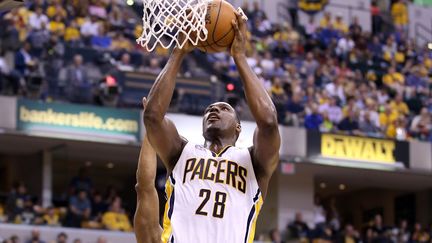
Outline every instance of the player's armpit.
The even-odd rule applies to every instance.
[[[145,124],[150,143],[156,151],[159,156],[167,169],[168,173],[170,173],[174,167],[176,162],[180,156],[183,149],[187,142],[185,139],[180,136],[173,122],[165,117],[162,122],[153,121],[150,119],[146,119]]]

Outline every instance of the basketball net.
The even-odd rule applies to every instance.
[[[166,49],[170,48],[174,44],[180,48],[182,48],[189,41],[194,45],[198,45],[198,42],[206,40],[208,32],[205,26],[205,19],[207,12],[207,6],[210,0],[143,0],[143,32],[140,38],[136,39],[138,43],[149,51],[149,52],[154,50],[159,45]]]

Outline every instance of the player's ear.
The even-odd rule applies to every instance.
[[[236,131],[239,135],[241,131],[241,124],[239,123],[237,123],[236,127]]]

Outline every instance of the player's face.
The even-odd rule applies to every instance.
[[[204,137],[213,134],[218,134],[227,133],[227,135],[235,134],[237,131],[237,127],[238,123],[237,120],[236,113],[233,107],[227,103],[223,102],[219,102],[212,104],[206,109],[204,113],[203,124],[203,131]]]

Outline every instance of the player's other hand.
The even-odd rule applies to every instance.
[[[234,58],[240,55],[244,55],[246,51],[246,47],[247,27],[247,20],[243,17],[244,16],[237,11],[235,11],[237,19],[232,21],[232,26],[234,30],[235,34],[235,37],[231,46],[231,54]]]

